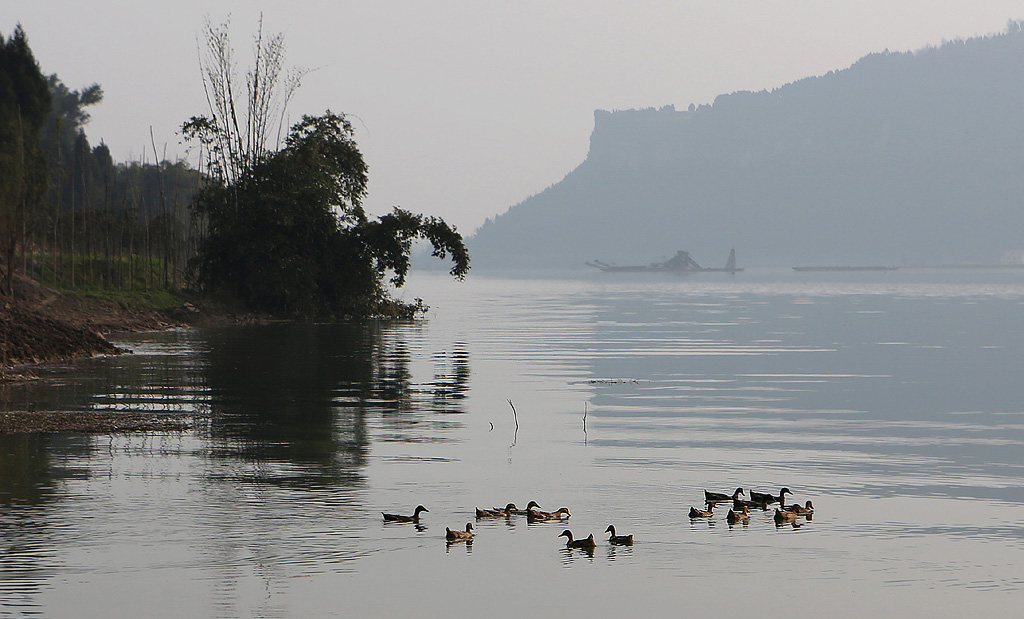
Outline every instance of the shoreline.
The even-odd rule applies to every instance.
[[[0,385],[36,380],[32,368],[103,355],[131,354],[130,350],[119,348],[104,337],[113,333],[133,333],[220,324],[238,324],[255,321],[254,317],[237,315],[217,307],[200,307],[191,301],[169,308],[155,308],[136,303],[68,294],[47,288],[28,278],[17,277],[14,297],[0,297]],[[177,414],[142,412],[83,412],[16,410],[0,412],[0,434],[74,432],[98,434],[114,434],[134,432],[178,432],[190,429],[195,425],[195,413]]]
[[[165,413],[154,413],[132,412],[127,413],[36,411],[14,411],[0,413],[0,435],[24,433],[54,433],[69,432],[93,434],[121,434],[139,432],[182,432],[190,430],[195,426],[196,416],[192,414],[177,415]]]

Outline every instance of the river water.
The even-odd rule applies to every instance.
[[[1024,594],[1024,354],[1024,272],[905,271],[861,274],[772,272],[676,277],[590,275],[545,279],[472,277],[464,283],[416,272],[402,295],[423,297],[432,309],[427,319],[409,323],[247,326],[114,337],[135,353],[40,370],[41,380],[2,388],[2,409],[171,411],[197,417],[193,431],[96,437],[73,434],[0,436],[0,617],[313,617],[634,615],[679,616],[784,612],[793,616],[1016,614]],[[776,528],[769,512],[755,511],[748,525],[729,527],[721,506],[710,520],[687,518],[690,506],[702,507],[704,489],[730,493],[737,487],[775,493],[786,485],[792,502],[814,501],[814,519]],[[533,501],[545,509],[570,508],[567,523],[530,523],[521,517],[476,521],[473,508]],[[428,508],[420,524],[384,524],[381,511],[410,514],[418,503]],[[609,523],[636,538],[633,547],[609,546],[602,533]],[[565,548],[565,529],[599,542],[593,553]],[[473,543],[446,544],[445,528],[462,528],[475,524]]]

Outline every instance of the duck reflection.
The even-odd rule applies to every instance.
[[[465,539],[446,539],[446,554],[450,553],[453,546],[460,546],[464,547],[467,554],[472,554],[473,544],[473,538],[467,538]]]
[[[622,559],[631,556],[633,553],[633,549],[632,545],[619,545],[611,544],[606,547],[606,554],[609,561],[613,561],[617,559]]]
[[[573,548],[569,547],[563,547],[561,551],[563,555],[562,562],[566,566],[571,565],[578,559],[585,556],[587,560],[592,563],[595,555],[596,547]]]

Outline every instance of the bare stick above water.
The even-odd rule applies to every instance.
[[[585,401],[585,410],[583,418],[583,429],[585,441],[585,446],[587,443],[587,431],[586,424],[588,408],[588,402]]]
[[[516,410],[514,405],[510,399],[507,400],[512,409],[514,417],[515,425],[513,440],[512,444],[510,445],[510,449],[515,446],[517,441],[518,427],[518,423]]]
[[[516,430],[518,430],[518,423],[516,410],[514,405],[511,399],[507,400],[512,409],[514,417],[515,425]]]

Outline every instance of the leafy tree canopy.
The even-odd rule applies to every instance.
[[[411,316],[420,306],[402,306],[388,296],[384,282],[390,272],[392,285],[401,286],[407,274],[413,240],[424,239],[433,245],[433,256],[452,259],[451,275],[461,279],[469,270],[469,257],[460,234],[439,218],[417,215],[399,208],[377,219],[368,219],[361,205],[367,186],[367,167],[353,139],[352,127],[344,116],[328,111],[320,116],[306,116],[292,127],[282,149],[270,154],[231,183],[210,183],[197,199],[195,212],[206,225],[207,232],[196,262],[198,283],[206,290],[235,298],[253,310],[289,317],[326,317],[388,315]],[[213,129],[201,119],[194,119],[185,125],[186,135],[202,139],[202,132]]]
[[[185,137],[202,145],[210,183],[197,196],[194,212],[205,233],[195,263],[195,279],[204,290],[234,298],[252,309],[280,316],[314,318],[353,316],[411,316],[423,308],[419,302],[412,307],[395,302],[387,293],[385,279],[395,286],[404,285],[413,241],[421,238],[432,244],[434,257],[452,259],[451,275],[461,280],[469,270],[469,256],[459,232],[439,218],[417,215],[396,207],[391,213],[371,221],[361,206],[367,190],[367,167],[353,137],[352,127],[344,115],[327,112],[320,116],[305,116],[290,129],[280,148],[272,146],[274,126],[281,126],[286,106],[305,72],[283,70],[283,37],[263,35],[262,22],[254,38],[254,68],[245,75],[245,89],[235,83],[235,65],[226,26],[206,25],[206,54],[201,54],[205,89],[212,115],[193,117],[182,126]],[[248,92],[249,102],[236,105],[234,93]]]

